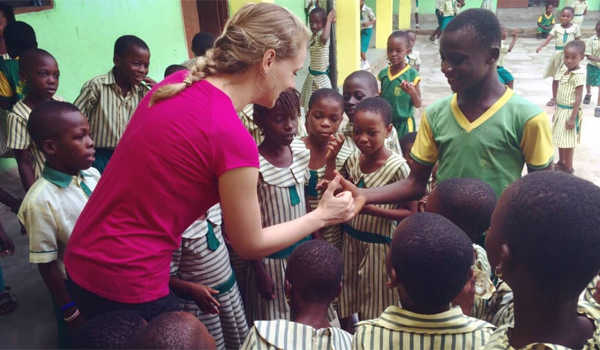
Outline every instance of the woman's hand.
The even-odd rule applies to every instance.
[[[324,193],[315,212],[319,213],[326,226],[337,225],[349,221],[356,215],[355,210],[353,194],[347,191],[342,192],[336,195],[334,194],[340,183],[344,181],[337,171],[335,171],[336,177],[328,185],[327,189]]]
[[[354,184],[351,180],[347,180],[342,177],[338,171],[335,171],[336,178],[339,177],[340,179],[339,183],[344,191],[350,192],[354,200],[354,214],[356,215],[361,212],[362,209],[366,203],[366,198]]]

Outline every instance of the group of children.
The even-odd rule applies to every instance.
[[[55,96],[60,76],[57,61],[30,36],[28,41],[19,40],[20,51],[7,50],[17,62],[27,95],[13,104],[9,119],[8,145],[15,151],[26,195],[18,215],[30,237],[30,261],[36,263],[54,301],[62,347],[70,347],[68,333],[75,333],[73,347],[95,347],[93,333],[105,341],[118,337],[112,322],[121,321],[124,340],[116,347],[186,348],[190,346],[223,349],[346,349],[505,348],[547,343],[574,348],[600,347],[600,305],[596,305],[595,279],[600,269],[600,259],[594,249],[600,242],[600,189],[587,181],[555,172],[541,172],[525,176],[503,191],[480,180],[464,178],[430,181],[427,201],[368,205],[349,223],[317,231],[286,249],[254,261],[242,261],[228,245],[226,227],[217,204],[184,232],[180,249],[173,253],[170,286],[184,311],[193,314],[165,314],[146,324],[122,313],[103,315],[84,323],[72,300],[62,258],[73,226],[110,159],[133,111],[154,81],[147,79],[150,51],[140,38],[125,35],[115,42],[114,66],[107,74],[88,81],[73,105]],[[416,34],[397,30],[388,37],[387,54],[390,65],[378,73],[381,89],[373,75],[361,69],[345,78],[341,95],[319,79],[328,68],[325,52],[334,15],[317,8],[311,12],[311,72],[301,92],[285,90],[271,109],[256,105],[245,108],[239,115],[258,145],[260,165],[257,187],[263,228],[292,220],[316,208],[322,194],[318,185],[339,173],[360,188],[377,188],[408,178],[411,170],[423,166],[412,146],[416,141],[415,109],[421,106],[419,55],[413,50]],[[558,166],[572,174],[572,153],[565,153],[562,140],[574,141],[578,132],[584,79],[578,62],[586,55],[600,59],[578,40],[564,41],[564,68],[559,77],[554,140],[561,150]],[[462,16],[454,32],[495,40],[494,33],[484,33],[476,11]],[[455,96],[434,105],[425,124],[430,134],[455,132],[433,117],[443,108],[460,108]],[[454,91],[484,84],[489,75],[451,81]],[[501,60],[490,69],[484,59],[472,59],[469,69],[500,74]],[[561,30],[569,30],[573,12],[566,8],[561,15]],[[530,157],[532,140],[513,152]],[[455,57],[444,57],[443,71],[448,74],[448,64],[459,67]],[[583,303],[577,301],[587,284],[593,284]],[[513,96],[510,89],[502,92],[503,104]],[[469,55],[485,55],[474,44]],[[498,36],[506,38],[507,30],[498,28]],[[535,138],[528,129],[519,131],[529,138]],[[178,65],[170,67],[169,72],[187,68]],[[515,44],[511,44],[497,55],[506,54]],[[557,131],[564,123],[568,132]],[[465,153],[454,146],[455,155]]]

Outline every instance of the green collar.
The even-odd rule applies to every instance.
[[[73,176],[63,173],[52,168],[46,165],[42,172],[42,177],[48,181],[59,187],[63,188],[67,188],[71,182],[73,178]],[[87,174],[80,170],[79,174],[84,177],[91,176],[90,174]]]

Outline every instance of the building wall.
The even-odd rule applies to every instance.
[[[35,29],[39,46],[53,54],[58,62],[61,75],[58,94],[72,102],[77,96],[83,84],[92,77],[107,73],[112,67],[114,42],[120,35],[131,34],[140,37],[148,44],[151,52],[151,59],[149,76],[158,81],[162,79],[166,67],[171,64],[180,63],[188,58],[180,1],[176,0],[54,0],[54,8],[46,11],[17,15],[17,20],[27,22]]]

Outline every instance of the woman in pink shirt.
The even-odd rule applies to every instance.
[[[155,87],[141,102],[131,119],[109,165],[75,226],[65,254],[65,262],[71,283],[73,298],[83,317],[88,318],[109,311],[123,309],[137,310],[148,319],[178,308],[176,301],[169,293],[169,269],[172,253],[179,245],[183,231],[213,205],[220,201],[228,236],[233,247],[241,257],[249,260],[263,257],[289,246],[322,227],[347,221],[353,217],[353,199],[349,193],[333,194],[336,183],[331,184],[317,209],[304,217],[282,224],[263,229],[257,197],[258,153],[255,143],[238,118],[236,111],[253,102],[271,108],[281,92],[294,86],[294,74],[304,66],[309,31],[291,12],[277,5],[261,3],[246,5],[229,20],[221,37],[216,40],[214,49],[199,59],[192,71],[173,74]]]

